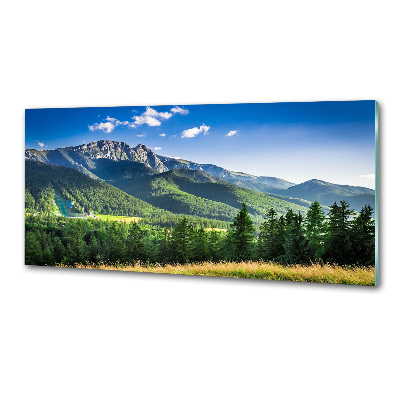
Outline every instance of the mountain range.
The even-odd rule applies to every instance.
[[[102,140],[92,143],[52,150],[42,150],[28,149],[24,151],[26,160],[72,168],[92,178],[102,180],[151,205],[175,213],[186,213],[203,217],[231,220],[241,203],[246,202],[255,218],[261,218],[269,207],[277,207],[282,213],[290,207],[303,212],[313,200],[317,200],[323,205],[328,207],[335,201],[346,200],[358,212],[366,203],[374,207],[375,201],[375,190],[362,187],[340,185],[314,179],[298,184],[275,177],[259,177],[244,173],[231,171],[213,164],[202,164],[157,154],[143,144],[132,147],[123,142]]]
[[[368,188],[355,186],[341,185],[331,183],[316,179],[312,179],[300,184],[292,186],[284,190],[276,189],[271,189],[272,192],[276,194],[281,194],[287,197],[304,199],[310,201],[316,200],[322,204],[327,206],[332,205],[335,201],[338,202],[342,200],[348,201],[355,210],[359,211],[364,205],[369,204],[374,208],[375,206],[375,191]]]
[[[159,173],[177,169],[201,170],[211,175],[248,188],[263,191],[267,191],[272,188],[281,189],[287,189],[295,184],[275,177],[258,177],[248,174],[240,172],[234,172],[212,164],[201,164],[185,160],[155,154],[152,150],[142,144],[140,144],[133,148],[123,142],[104,140],[99,141],[72,147],[59,148],[54,150],[41,150],[29,149],[25,151],[25,158],[36,161],[46,162],[51,164],[72,167],[90,175],[96,167],[96,160],[103,159],[115,161],[123,161],[138,162],[144,164]]]

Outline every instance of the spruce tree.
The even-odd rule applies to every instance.
[[[125,249],[124,248],[124,239],[121,227],[120,227],[118,222],[114,221],[108,225],[106,233],[106,256],[107,260],[111,262],[115,262],[122,261],[124,254]]]
[[[69,230],[68,241],[68,259],[71,264],[78,263],[82,263],[86,261],[86,244],[84,240],[83,227],[82,222],[79,218],[78,220],[74,221],[68,226]]]
[[[303,218],[300,212],[297,214],[290,214],[289,218],[285,219],[288,221],[285,227],[285,239],[284,243],[285,255],[285,261],[290,264],[299,263],[303,263],[308,261],[309,255],[308,245],[307,240],[304,233],[303,223]]]
[[[44,247],[43,254],[43,264],[46,265],[54,265],[54,251],[53,246],[52,246],[48,244]]]
[[[142,229],[140,227],[136,222],[131,222],[129,225],[128,236],[126,242],[126,256],[128,262],[133,262],[139,260],[144,261],[145,257],[145,249]]]
[[[272,207],[268,212],[265,220],[262,224],[260,228],[260,233],[258,239],[257,245],[258,249],[258,256],[265,260],[272,260],[281,257],[284,253],[284,246],[283,248],[284,240],[284,227],[285,225],[283,217],[278,218],[275,210]]]
[[[185,217],[181,219],[181,220],[173,230],[171,237],[172,250],[172,254],[173,260],[182,264],[186,263],[190,258],[191,237],[192,237],[191,227],[189,226],[188,219]]]
[[[375,265],[375,222],[372,216],[373,208],[368,204],[363,207],[358,215],[351,224],[351,228],[350,233],[353,252],[354,262],[367,265]]]
[[[207,233],[203,227],[193,232],[192,251],[192,257],[193,261],[204,261],[208,260],[210,256]]]
[[[87,257],[90,262],[95,262],[93,263],[99,262],[101,257],[100,252],[100,248],[99,243],[95,235],[93,233],[90,237],[88,247],[88,253]]]
[[[321,205],[318,201],[314,201],[310,206],[307,212],[305,220],[305,230],[308,241],[310,252],[310,257],[313,259],[318,259],[323,256],[324,248],[324,243],[323,243],[325,227],[325,216]]]
[[[25,210],[28,212],[33,212],[35,207],[35,200],[34,198],[28,189],[26,189],[25,192]]]
[[[254,235],[255,229],[252,221],[248,212],[247,206],[243,202],[242,207],[231,226],[229,233],[230,241],[232,245],[232,255],[234,260],[238,261],[251,259],[252,255],[253,248],[254,242]]]
[[[164,264],[165,263],[173,261],[172,258],[172,246],[171,233],[169,229],[165,228],[164,228],[162,233],[162,237],[158,247],[158,253],[157,255],[158,261]]]
[[[61,239],[57,236],[54,240],[54,252],[53,250],[54,257],[54,261],[55,263],[59,263],[62,262],[66,254],[66,251]]]
[[[209,256],[210,260],[215,261],[217,261],[221,259],[221,234],[214,229],[209,233],[208,238],[208,242],[207,244],[209,252]]]
[[[43,255],[41,246],[34,232],[28,231],[25,236],[25,265],[42,265],[42,259]]]
[[[342,265],[349,263],[353,258],[350,237],[350,220],[354,214],[353,210],[349,209],[349,203],[345,201],[341,201],[339,205],[335,202],[330,208],[328,215],[328,232],[326,237],[325,246],[326,256],[327,260]]]

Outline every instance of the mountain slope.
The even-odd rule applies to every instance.
[[[232,221],[244,201],[247,205],[250,213],[255,221],[261,221],[272,206],[279,213],[285,213],[290,207],[295,211],[305,212],[306,208],[259,192],[239,187],[201,171],[195,170],[174,170],[167,172],[150,176],[134,181],[127,180],[118,184],[121,189],[155,206],[174,212],[183,212],[194,215]]]
[[[25,165],[25,187],[32,195],[37,205],[42,201],[42,193],[46,190],[55,190],[72,203],[83,212],[95,212],[103,214],[135,216],[140,217],[160,214],[163,210],[158,210],[153,206],[122,191],[102,181],[93,179],[80,172],[73,169],[60,166],[49,165],[42,162],[38,162],[26,160]]]
[[[146,176],[157,174],[158,172],[146,164],[145,163],[129,161],[125,160],[119,161],[110,160],[110,159],[99,158],[91,161],[94,163],[91,169],[91,173],[97,175],[95,176],[112,184],[119,181],[140,179]]]
[[[82,173],[72,168],[51,165],[41,162],[25,160],[25,194],[32,209],[43,212],[53,208],[53,203],[56,199],[55,194],[72,203],[78,213],[91,212],[102,214],[141,217],[142,221],[151,225],[168,227],[175,226],[184,216],[189,219],[189,223],[207,228],[214,227],[226,229],[230,224],[225,221],[197,217],[180,213],[176,214],[156,207],[140,199],[134,197],[109,184],[98,179],[93,179]]]

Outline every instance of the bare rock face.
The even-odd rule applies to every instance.
[[[69,166],[67,164],[78,164],[90,169],[92,164],[89,160],[102,159],[107,159],[115,161],[127,161],[140,162],[146,164],[152,168],[159,172],[165,172],[169,170],[155,153],[150,149],[144,145],[140,144],[133,148],[124,142],[113,141],[109,140],[101,140],[83,145],[52,150],[39,150],[31,149],[25,150],[25,158],[36,161],[47,162],[52,164]]]
[[[25,150],[25,159],[29,159],[35,161],[41,161],[41,162],[45,161],[44,158],[44,154],[42,154],[38,151],[37,150],[33,150],[27,149],[29,150]]]
[[[144,145],[140,144],[135,147],[136,148],[131,149],[132,151],[136,156],[136,161],[142,162],[148,165],[159,172],[164,172],[168,171],[168,169],[153,151]]]

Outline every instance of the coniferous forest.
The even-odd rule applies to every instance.
[[[145,263],[181,263],[211,261],[241,261],[256,260],[275,261],[285,264],[306,264],[314,261],[322,261],[342,265],[359,265],[370,266],[374,265],[375,229],[371,206],[367,205],[357,214],[349,208],[348,202],[333,203],[326,217],[321,206],[316,200],[311,205],[304,216],[291,210],[280,217],[272,207],[257,230],[244,203],[234,220],[226,231],[215,228],[207,228],[186,217],[182,217],[174,227],[153,226],[143,222],[130,222],[106,221],[93,218],[88,219],[55,217],[44,214],[37,215],[26,214],[26,264],[31,265],[45,265],[85,263],[134,263],[138,261]],[[28,195],[27,202],[33,201]]]

